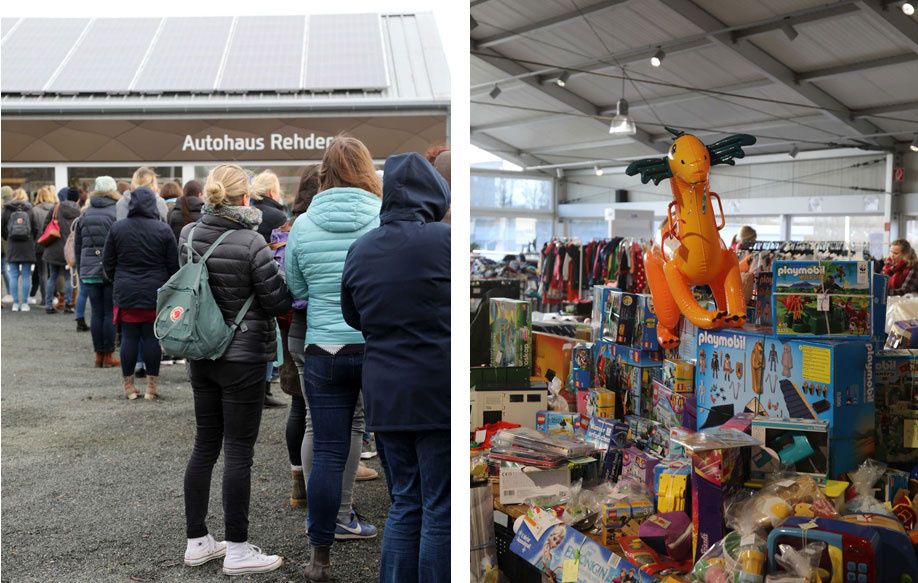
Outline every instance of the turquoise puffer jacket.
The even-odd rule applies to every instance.
[[[357,239],[379,225],[380,198],[374,194],[358,188],[330,188],[317,194],[306,212],[296,220],[289,234],[285,258],[286,283],[295,298],[308,300],[306,344],[363,344],[364,340],[362,334],[345,323],[341,309],[341,283],[344,264],[350,245]]]

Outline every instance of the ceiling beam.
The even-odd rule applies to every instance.
[[[628,2],[629,0],[605,0],[596,4],[573,11],[566,12],[511,31],[503,32],[477,41],[477,47],[482,48],[493,47],[518,37],[547,31],[581,18],[586,15]]]
[[[528,167],[535,163],[548,164],[547,161],[519,149],[498,139],[483,133],[480,133],[470,136],[470,140],[473,145],[492,153],[497,156],[522,167]]]
[[[528,126],[553,121],[563,117],[571,117],[558,113],[560,114],[552,114],[528,117],[496,122],[488,124],[483,124],[479,126],[474,126],[470,128],[470,133],[489,132],[494,130],[505,129],[522,125]]]
[[[721,46],[743,58],[777,83],[785,87],[804,99],[820,107],[826,108],[824,114],[833,117],[860,134],[874,134],[883,130],[865,120],[852,118],[850,111],[845,105],[826,92],[811,84],[798,84],[795,79],[796,73],[786,65],[745,38],[734,43],[730,34],[710,34],[711,39],[721,44]],[[660,0],[669,8],[706,32],[724,27],[723,23],[690,0]],[[888,137],[880,137],[875,140],[885,147],[895,147],[895,140]]]
[[[639,101],[629,102],[629,109],[633,110],[684,102],[712,96],[711,94],[700,91],[685,91],[678,93],[652,98],[645,101]],[[751,81],[712,88],[708,91],[726,93],[731,93],[770,86],[774,84],[772,80],[768,79],[758,79]],[[601,107],[601,115],[615,114],[616,109],[615,104]]]
[[[835,18],[857,12],[858,8],[853,4],[838,3],[830,5],[818,6],[808,11],[801,11],[795,16],[784,16],[780,20],[753,26],[734,31],[731,36],[734,42],[741,39],[764,33],[782,29],[786,22],[796,25]]]
[[[896,6],[891,5],[878,0],[858,0],[857,5],[864,11],[878,16],[886,22],[901,35],[901,38],[907,42],[912,50],[918,52],[918,22],[914,19],[906,15]]]
[[[474,8],[483,4],[484,4],[490,0],[472,0],[470,3],[470,8]]]
[[[895,65],[918,61],[918,54],[911,52],[903,54],[862,61],[803,72],[797,73],[796,78],[798,82],[803,81],[810,82],[825,78],[849,73]]]
[[[550,146],[542,148],[537,148],[530,150],[534,154],[548,154],[548,155],[580,150],[597,148],[612,147],[626,145],[633,143],[629,138],[623,138],[619,137],[589,142],[582,142]],[[655,141],[660,141],[664,138],[655,136],[651,138]]]
[[[535,77],[525,77],[521,80],[539,92],[549,96],[576,111],[589,116],[599,116],[599,108],[591,102],[567,89],[554,84],[541,85]],[[495,67],[510,75],[518,75],[529,70],[519,64],[508,59],[503,55],[492,49],[484,49],[479,57]],[[666,148],[661,148],[659,144],[654,143],[649,134],[640,128],[631,139],[648,147],[653,150],[662,152]],[[608,133],[608,123],[598,119],[594,119],[598,132]]]
[[[910,101],[906,102],[901,102],[854,110],[851,113],[853,118],[859,118],[868,117],[872,115],[881,115],[891,113],[895,113],[907,111],[918,110],[918,101]],[[904,133],[913,130],[903,130]]]

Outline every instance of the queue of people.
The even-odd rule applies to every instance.
[[[368,429],[374,432],[392,503],[384,530],[379,580],[400,582],[449,580],[449,491],[450,227],[443,220],[449,210],[449,151],[437,151],[430,161],[415,153],[390,157],[381,180],[366,145],[343,134],[332,141],[320,165],[304,168],[289,220],[279,179],[270,170],[253,177],[238,165],[219,165],[201,182],[159,184],[151,168],[138,168],[128,185],[100,175],[88,194],[75,187],[38,193],[33,207],[24,191],[5,196],[1,223],[15,311],[27,311],[32,269],[41,259],[47,271],[42,292],[47,312],[75,313],[92,338],[96,368],[121,368],[121,392],[128,401],[160,399],[159,368],[164,356],[154,330],[158,290],[189,260],[205,261],[209,288],[227,326],[239,315],[242,321],[219,358],[188,361],[197,430],[183,477],[187,537],[184,563],[191,568],[221,558],[226,575],[266,572],[280,568],[284,561],[249,541],[251,473],[263,407],[288,403],[270,393],[274,367],[282,364],[280,389],[292,397],[285,435],[291,468],[291,506],[307,506],[306,528],[310,549],[305,575],[308,582],[331,582],[334,569],[331,548],[336,541],[371,539],[379,530],[354,510],[354,483],[379,477],[360,460]],[[218,541],[206,523],[213,468],[222,450],[224,458],[222,483],[224,538]],[[77,281],[58,295],[55,279],[69,269]],[[134,386],[138,361],[146,372],[146,388]],[[37,243],[51,225],[60,231],[47,246]],[[92,308],[88,325],[83,317],[82,301]]]

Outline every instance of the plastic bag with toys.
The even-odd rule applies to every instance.
[[[830,574],[824,569],[819,567],[821,558],[827,546],[825,542],[820,541],[807,544],[800,550],[796,549],[789,545],[783,544],[778,545],[778,551],[775,556],[775,560],[784,572],[769,574],[766,578],[766,583],[821,583],[829,581]]]
[[[886,464],[872,459],[867,459],[859,466],[857,470],[849,475],[852,484],[849,490],[855,494],[849,499],[845,506],[845,514],[877,514],[887,516],[895,516],[891,510],[876,498],[874,486],[886,470]]]
[[[749,515],[749,520],[753,522],[756,528],[766,533],[780,524],[788,517],[793,516],[828,518],[837,518],[838,514],[831,502],[827,499],[819,486],[810,475],[785,474],[777,476],[747,500],[737,505],[737,512]]]

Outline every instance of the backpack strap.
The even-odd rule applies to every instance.
[[[247,327],[243,321],[244,317],[247,313],[255,298],[254,291],[247,299],[235,318],[230,328],[234,331],[239,327],[243,332],[247,331]],[[234,231],[228,230],[219,236],[202,257],[201,261],[205,263],[217,246],[229,235]],[[198,223],[190,229],[188,239],[186,243],[189,249],[189,262],[193,252],[191,245],[194,231],[200,223]]]

